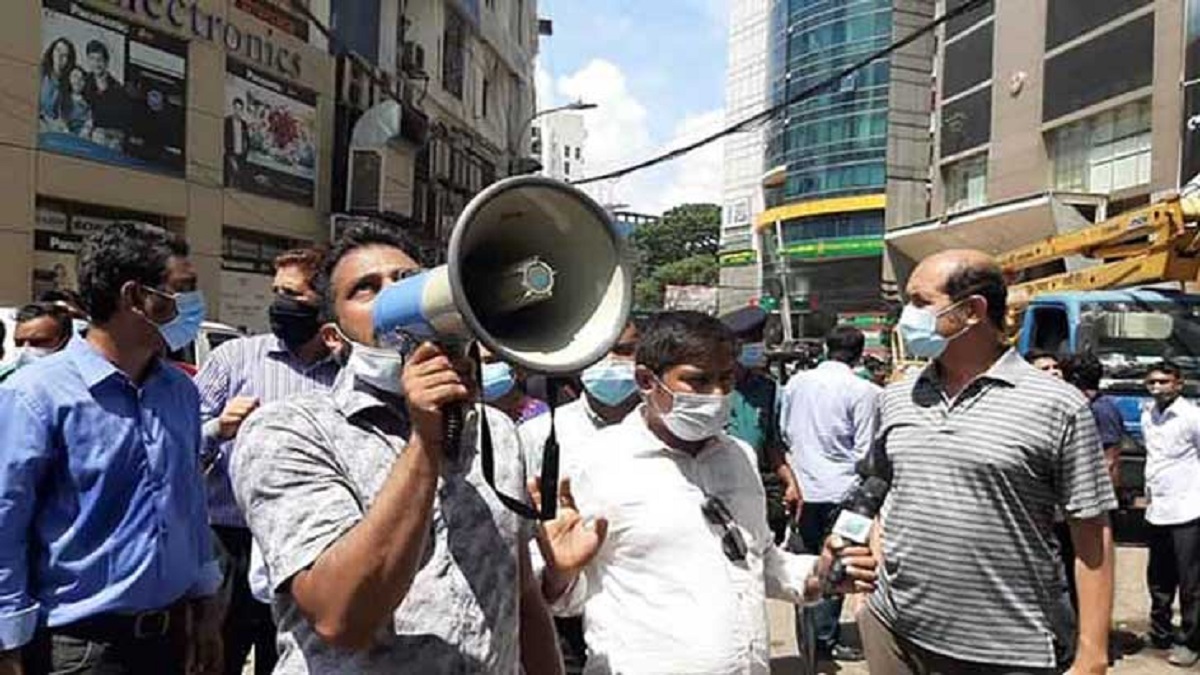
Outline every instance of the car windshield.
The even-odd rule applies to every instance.
[[[1168,358],[1183,369],[1189,379],[1200,377],[1200,303],[1123,301],[1117,302],[1087,303],[1081,310],[1081,324],[1087,326],[1094,337],[1094,350],[1104,366],[1107,377],[1117,379],[1141,378],[1152,364]]]

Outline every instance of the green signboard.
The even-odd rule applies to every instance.
[[[719,256],[719,265],[722,267],[736,267],[752,265],[757,262],[757,258],[756,253],[752,250],[723,252]]]
[[[781,252],[787,259],[802,260],[818,260],[879,255],[883,254],[883,238],[876,236],[833,239],[823,239],[807,241],[786,245]]]

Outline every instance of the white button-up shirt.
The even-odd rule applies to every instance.
[[[1142,410],[1141,421],[1146,447],[1145,483],[1149,502],[1146,513],[1146,521],[1155,525],[1171,525],[1189,522],[1200,518],[1200,409],[1180,396],[1165,410],[1160,412],[1152,402]]]
[[[553,415],[559,450],[560,476],[573,478],[577,469],[582,448],[590,444],[596,432],[607,425],[591,410],[585,395],[576,400],[555,409]],[[540,475],[544,446],[549,434],[552,415],[544,414],[533,418],[517,427],[525,454],[527,474],[531,477]]]
[[[878,386],[857,376],[849,366],[837,361],[825,361],[813,369],[797,373],[789,381],[785,389],[780,419],[789,448],[789,463],[797,475],[806,502],[817,503],[839,502],[856,481],[855,463],[869,451],[877,426],[877,413],[880,390]]]
[[[568,594],[555,605],[561,613],[583,612],[589,655],[585,673],[701,673],[705,674],[770,673],[766,597],[802,602],[805,582],[816,566],[816,557],[793,555],[775,547],[766,520],[764,493],[752,450],[744,443],[721,433],[695,456],[668,448],[648,429],[640,408],[619,424],[595,433],[591,445],[586,447],[573,493],[584,517],[605,516],[609,522],[608,535],[597,557],[586,567]],[[700,509],[710,495],[723,501],[748,547],[746,559],[733,563],[722,549],[723,528],[710,524]]]

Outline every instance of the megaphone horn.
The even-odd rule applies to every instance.
[[[393,284],[378,295],[373,309],[376,340],[385,344],[406,339],[455,340],[473,336],[498,357],[537,372],[556,374],[577,372],[604,356],[617,340],[627,320],[632,301],[632,276],[623,240],[603,208],[583,192],[560,181],[538,176],[520,176],[499,181],[478,194],[466,207],[451,233],[447,264]]]

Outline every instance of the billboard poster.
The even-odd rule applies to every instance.
[[[230,61],[227,68],[224,132],[225,186],[309,206],[313,204],[317,158],[318,128],[315,93],[267,76],[252,68]]]
[[[1185,185],[1200,176],[1200,0],[1186,0],[1184,113],[1182,142],[1180,182]]]
[[[72,0],[43,0],[38,103],[38,147],[43,150],[115,165],[181,175],[185,173],[185,141],[187,46],[183,40],[120,20]]]
[[[32,281],[33,298],[37,298],[47,291],[77,290],[76,261],[78,251],[83,239],[82,235],[40,230],[35,230],[34,235],[34,247]]]

